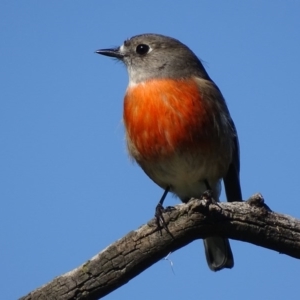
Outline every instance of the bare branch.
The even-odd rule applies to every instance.
[[[214,203],[208,199],[200,200],[195,199],[186,204],[181,204],[163,214],[170,233],[163,229],[159,232],[154,219],[114,243],[79,267],[67,273],[56,278],[49,283],[37,289],[21,299],[25,300],[46,299],[59,299],[63,300],[72,299],[98,299],[104,296],[123,285],[153,264],[167,255],[195,240],[214,235],[220,235],[233,239],[247,242],[277,251],[296,258],[300,259],[300,221],[289,216],[271,212],[265,204],[261,196],[257,193],[246,202],[220,203]]]

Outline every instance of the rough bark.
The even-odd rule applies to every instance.
[[[164,229],[159,230],[154,219],[112,244],[82,265],[75,269],[56,278],[52,281],[21,298],[22,300],[47,299],[58,299],[62,300],[73,299],[98,299],[118,288],[159,260],[178,249],[197,239],[204,238],[211,235],[220,235],[233,239],[247,242],[279,252],[300,259],[300,221],[289,216],[272,212],[265,204],[260,194],[252,196],[247,202],[215,203],[210,197],[201,200],[193,199],[189,203],[179,205],[163,214],[164,219],[168,230]]]

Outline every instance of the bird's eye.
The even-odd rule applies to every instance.
[[[141,54],[139,55],[144,55],[148,53],[150,49],[150,47],[148,45],[144,44],[139,44],[136,48],[136,53]]]

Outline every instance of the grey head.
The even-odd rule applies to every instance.
[[[170,37],[157,34],[141,34],[133,37],[125,41],[120,47],[108,49],[97,50],[96,53],[116,58],[125,63],[128,71],[130,84],[138,83],[155,78],[171,78],[175,79],[184,78],[188,78],[192,76],[196,76],[205,79],[210,80],[210,79],[201,62],[193,52],[185,45],[179,41]]]

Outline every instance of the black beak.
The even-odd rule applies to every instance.
[[[118,47],[119,48],[106,49],[102,49],[95,51],[95,53],[107,56],[116,58],[121,59],[125,56],[124,55],[120,53],[120,48]]]

